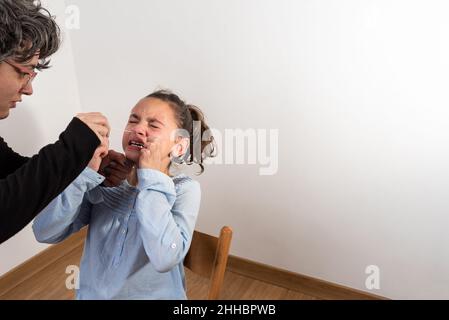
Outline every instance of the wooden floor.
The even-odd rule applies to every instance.
[[[65,300],[74,299],[74,291],[66,288],[65,283],[68,276],[65,272],[68,265],[78,265],[81,254],[81,248],[73,251],[37,274],[1,296],[0,300]],[[220,299],[226,300],[316,300],[316,298],[301,293],[236,274],[232,272],[227,272],[225,279]],[[208,280],[198,276],[186,269],[187,294],[190,300],[199,300],[206,299]]]

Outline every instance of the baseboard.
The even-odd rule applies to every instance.
[[[383,300],[383,297],[335,284],[318,279],[302,275],[231,255],[228,260],[228,270],[241,275],[299,292],[322,299],[331,300]],[[0,300],[3,295],[56,261],[62,258],[71,252],[83,246],[87,228],[86,228],[59,244],[51,246],[42,252],[0,277]]]
[[[5,294],[23,282],[31,278],[42,270],[56,261],[62,258],[72,251],[84,245],[84,240],[86,236],[87,228],[85,228],[68,238],[64,241],[58,244],[51,246],[35,256],[26,261],[0,277],[0,300],[4,294]]]
[[[229,255],[227,270],[251,278],[296,291],[315,297],[326,300],[386,300],[386,298],[329,282],[274,267],[249,260]]]

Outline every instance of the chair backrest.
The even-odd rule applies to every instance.
[[[210,300],[214,300],[218,299],[224,279],[228,257],[232,236],[232,228],[226,226],[221,229],[219,238],[196,231],[194,232],[190,248],[188,253],[184,260],[184,266],[193,272],[199,275],[210,279],[208,298]]]

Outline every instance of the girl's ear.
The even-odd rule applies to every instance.
[[[184,155],[187,151],[189,147],[190,142],[189,138],[183,138],[181,137],[177,143],[173,146],[172,151],[172,155],[175,157],[180,157]]]
[[[182,138],[180,142],[179,141],[180,147],[180,154],[179,156],[185,155],[187,153],[190,143],[190,139],[188,138]]]

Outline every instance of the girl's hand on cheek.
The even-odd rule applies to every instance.
[[[164,172],[164,168],[162,156],[158,142],[152,142],[148,147],[147,149],[143,148],[140,152],[139,165],[139,169],[152,169]]]

